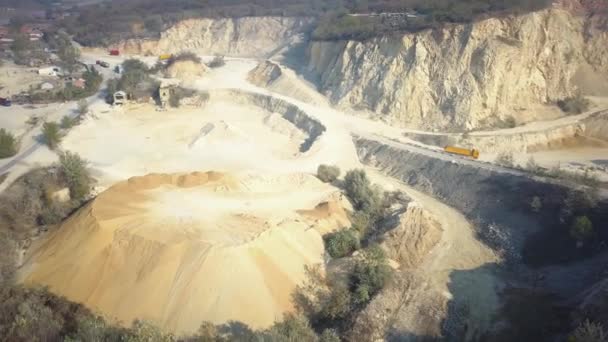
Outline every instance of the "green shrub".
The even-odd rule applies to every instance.
[[[372,186],[364,170],[358,169],[356,170],[352,170],[347,172],[344,179],[344,186],[346,194],[356,210],[362,210],[368,212],[373,212],[379,205],[380,201],[379,196]]]
[[[181,87],[176,87],[172,89],[171,90],[169,100],[169,104],[170,106],[175,108],[179,107],[183,98],[191,97],[195,94],[194,90]]]
[[[210,68],[217,68],[221,67],[225,65],[224,56],[218,55],[216,55],[213,59],[213,60],[208,63],[207,66]]]
[[[514,160],[513,153],[509,151],[505,151],[499,153],[496,158],[495,161],[498,165],[505,167],[514,167]]]
[[[378,246],[374,245],[369,247],[363,251],[363,258],[356,263],[354,270],[351,276],[351,282],[353,285],[353,301],[357,304],[362,304],[366,303],[377,293],[383,288],[392,276],[392,270],[388,264],[384,251]]]
[[[350,216],[351,224],[351,228],[359,232],[359,236],[365,237],[368,233],[368,232],[372,230],[374,223],[375,218],[369,213],[362,211],[354,211]]]
[[[310,342],[317,341],[317,337],[316,334],[305,317],[298,316],[287,313],[282,321],[276,323],[265,331],[257,335],[262,335],[266,341],[294,341]]]
[[[334,258],[340,258],[346,256],[350,254],[354,251],[360,248],[359,238],[357,233],[350,229],[346,229],[337,232],[326,235],[324,239],[325,241],[325,247],[330,256]]]
[[[340,342],[341,340],[339,335],[335,330],[331,329],[325,329],[322,333],[319,338],[319,342]]]
[[[578,326],[569,336],[567,342],[606,342],[608,339],[608,334],[605,333],[602,325],[599,323],[590,322],[589,320],[586,320]]]
[[[69,129],[78,124],[79,120],[79,119],[75,117],[71,117],[68,115],[64,115],[66,116],[63,116],[60,122],[60,127],[65,130]]]
[[[54,122],[44,122],[42,129],[43,138],[46,145],[53,151],[58,146],[61,141],[63,137],[60,131],[60,128],[58,124]]]
[[[14,156],[17,152],[17,143],[15,138],[13,134],[3,128],[0,128],[0,158],[6,158]]]
[[[590,238],[594,236],[594,232],[593,225],[589,218],[585,216],[580,216],[575,218],[571,226],[570,231],[570,235],[576,240],[581,242]]]
[[[331,288],[331,291],[320,313],[320,316],[325,319],[335,320],[345,318],[351,311],[351,293],[346,287],[337,285]]]
[[[61,173],[67,184],[70,192],[70,197],[74,200],[80,201],[88,195],[91,189],[92,179],[87,168],[87,162],[78,155],[78,154],[67,151],[59,155],[60,167]]]
[[[527,162],[526,167],[526,168],[528,171],[536,174],[540,172],[541,170],[540,166],[538,165],[533,157],[530,157]]]
[[[78,101],[77,106],[77,112],[79,115],[83,115],[87,113],[88,111],[88,102],[84,99],[82,99]]]
[[[557,104],[558,106],[564,113],[573,115],[580,114],[588,110],[591,105],[591,102],[579,93],[575,95],[558,101]]]
[[[201,63],[201,59],[194,52],[186,51],[187,52],[182,52],[178,54],[171,57],[168,62],[167,65],[168,66],[180,61],[191,61],[195,63]]]
[[[542,208],[542,203],[541,199],[537,196],[534,196],[531,201],[530,204],[530,206],[533,212],[537,212],[538,214]]]
[[[333,166],[322,164],[318,166],[317,173],[317,177],[322,181],[326,183],[331,183],[335,181],[339,176],[340,174],[340,170],[337,166]]]

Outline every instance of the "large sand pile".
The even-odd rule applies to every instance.
[[[137,318],[153,321],[174,332],[183,333],[195,331],[204,320],[219,323],[236,319],[257,328],[270,325],[293,307],[291,296],[294,287],[305,279],[304,266],[323,262],[323,245],[320,231],[327,231],[349,225],[336,189],[317,180],[314,176],[303,174],[276,176],[238,176],[209,172],[177,175],[155,174],[130,179],[112,186],[66,221],[53,233],[35,245],[21,275],[23,283],[47,285],[54,292],[86,305],[126,324]]]

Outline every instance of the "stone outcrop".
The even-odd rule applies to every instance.
[[[310,27],[312,20],[307,18],[275,17],[243,17],[245,18],[205,19],[191,19],[180,22],[162,33],[159,40],[149,40],[133,39],[122,42],[116,47],[129,54],[155,55],[190,51],[206,55],[220,54],[230,56],[263,57],[271,56],[274,52],[289,46],[299,34],[307,31]]]
[[[252,70],[248,74],[248,81],[258,86],[262,87],[266,87],[270,85],[280,77],[282,73],[280,66],[270,61],[264,61],[259,64]]]
[[[400,216],[398,226],[387,232],[383,237],[382,247],[387,251],[387,256],[400,264],[402,268],[412,268],[417,267],[430,250],[438,243],[441,238],[441,225],[433,218],[429,212],[414,202],[411,202],[405,213]]]
[[[308,68],[317,76],[321,90],[335,103],[342,106],[363,108],[385,116],[396,124],[423,129],[469,129],[488,125],[512,115],[520,122],[527,120],[525,110],[535,104],[551,103],[574,93],[587,78],[593,77],[597,89],[605,87],[597,82],[608,83],[608,32],[595,28],[586,17],[555,6],[549,9],[523,15],[489,19],[467,25],[447,25],[442,28],[398,36],[386,36],[364,41],[312,42],[308,50],[309,60]]]

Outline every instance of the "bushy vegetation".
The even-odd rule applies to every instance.
[[[201,63],[201,59],[194,52],[186,51],[178,54],[174,55],[168,60],[167,65],[168,66],[169,66],[177,62],[184,61],[191,61],[195,63]]]
[[[540,176],[553,178],[561,180],[580,184],[595,188],[599,185],[599,180],[597,176],[592,173],[587,169],[581,172],[579,171],[571,171],[563,169],[558,165],[550,169],[546,169],[541,167],[532,159],[527,162],[526,169],[536,175]]]
[[[365,304],[384,287],[391,277],[392,273],[392,269],[388,265],[384,251],[378,245],[374,245],[364,250],[364,257],[357,263],[351,276],[353,299],[354,303],[358,305]]]
[[[13,53],[13,60],[15,64],[22,65],[34,65],[40,63],[47,60],[49,56],[44,50],[43,42],[37,41],[33,41],[29,40],[29,37],[23,34],[16,34],[10,48]]]
[[[550,6],[550,0],[525,1],[478,0],[474,1],[458,1],[436,0],[432,1],[408,0],[405,1],[371,1],[367,2],[355,1],[345,6],[339,6],[325,13],[313,33],[313,39],[322,40],[333,40],[346,39],[363,40],[382,35],[388,35],[402,32],[416,32],[421,30],[439,27],[447,23],[467,23],[492,16],[502,16],[510,14],[529,12]],[[399,15],[351,16],[352,13],[398,13],[411,12],[414,16]]]
[[[42,134],[44,142],[52,151],[57,148],[63,137],[63,135],[61,132],[60,127],[57,123],[53,122],[44,122],[42,129]]]
[[[123,62],[123,71],[120,78],[108,81],[108,96],[110,96],[117,91],[121,90],[126,92],[128,97],[129,98],[137,100],[149,98],[153,98],[157,92],[159,85],[159,83],[150,76],[155,70],[148,68],[146,64],[137,59],[128,59]]]
[[[513,153],[510,151],[504,151],[499,153],[496,157],[495,162],[499,165],[505,167],[514,167],[514,160]]]
[[[496,124],[495,125],[496,128],[500,128],[504,129],[513,128],[517,126],[517,123],[514,117],[512,116],[507,116],[506,118],[498,120]]]
[[[172,107],[176,108],[180,106],[181,102],[182,99],[190,97],[194,95],[195,91],[194,90],[182,87],[175,87],[171,89],[169,100],[169,105]]]
[[[16,139],[12,133],[3,128],[0,128],[0,158],[6,158],[14,156],[17,152],[17,143]]]
[[[65,129],[63,130],[69,129],[78,124],[79,119],[75,117],[71,117],[68,115],[64,115],[66,116],[63,116],[60,122],[60,125],[61,129]]]
[[[531,201],[530,204],[531,210],[534,212],[539,213],[542,208],[542,201],[539,196],[534,196]]]
[[[583,242],[593,237],[594,233],[593,225],[587,216],[580,216],[575,218],[571,226],[570,230],[570,234],[575,240],[579,242]]]
[[[346,194],[352,203],[355,209],[367,212],[372,212],[377,207],[380,200],[380,194],[372,186],[364,170],[352,170],[347,172],[344,179],[344,188]]]
[[[322,181],[326,183],[333,183],[340,175],[340,169],[336,166],[322,164],[318,166],[317,173],[317,177]]]
[[[224,56],[220,55],[217,55],[206,65],[210,68],[217,68],[221,67],[225,65]]]
[[[604,342],[608,340],[608,334],[604,330],[603,326],[599,323],[595,322],[591,322],[588,320],[586,320],[578,326],[568,337],[568,342]]]
[[[580,114],[587,111],[591,107],[591,102],[580,93],[577,93],[576,95],[566,98],[557,102],[558,107],[566,114],[573,115]]]
[[[341,271],[346,273],[344,278],[329,280],[321,275],[318,268],[308,268],[308,282],[303,286],[299,286],[294,297],[299,310],[308,316],[314,328],[318,331],[323,331],[329,340],[337,335],[335,332],[348,331],[349,327],[348,321],[355,317],[380,290],[385,287],[392,277],[393,270],[388,266],[386,257],[380,247],[374,245],[362,250],[360,254],[350,258],[354,265]],[[326,333],[325,329],[332,329]]]
[[[442,25],[446,23],[460,22],[464,23],[491,16],[501,16],[513,13],[529,12],[551,5],[549,0],[520,1],[486,0],[459,1],[439,0],[428,1],[416,0],[320,0],[305,2],[298,0],[287,0],[279,2],[268,0],[251,1],[239,0],[231,1],[211,0],[203,2],[193,0],[173,1],[150,0],[146,1],[136,0],[124,1],[115,0],[79,8],[79,15],[69,17],[62,23],[80,44],[87,45],[108,45],[124,38],[151,38],[158,37],[160,31],[181,20],[195,18],[235,18],[249,16],[305,16],[322,18],[312,36],[316,39],[328,40],[345,39],[365,39],[380,35],[401,32],[413,32]],[[417,13],[416,17],[403,17],[398,20],[388,17],[352,17],[347,15],[354,13],[369,13],[404,12],[413,11]]]
[[[57,50],[56,54],[59,58],[59,65],[62,69],[70,74],[80,67],[79,62],[80,55],[80,51],[72,42],[71,38],[66,34],[60,31],[54,38],[50,39],[52,47]]]
[[[350,254],[356,250],[360,248],[360,244],[359,237],[357,232],[351,229],[345,229],[331,234],[329,234],[324,237],[325,247],[330,256],[334,258],[339,258],[344,257]]]
[[[61,173],[70,191],[70,197],[74,200],[80,201],[84,199],[89,193],[91,189],[92,179],[87,168],[87,162],[77,154],[68,151],[60,153],[59,158]]]

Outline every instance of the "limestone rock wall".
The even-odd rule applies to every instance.
[[[149,40],[133,39],[124,41],[115,47],[129,54],[155,55],[190,51],[207,55],[220,54],[230,56],[267,57],[291,44],[298,35],[308,30],[312,22],[311,18],[273,17],[243,17],[245,18],[205,19],[191,19],[180,22],[164,32],[158,40]]]
[[[363,108],[386,116],[396,124],[423,129],[443,129],[476,128],[511,115],[524,121],[525,110],[533,104],[549,103],[573,94],[579,86],[571,80],[576,73],[578,82],[584,83],[586,78],[593,77],[594,82],[608,82],[608,34],[607,30],[595,29],[585,16],[555,6],[550,9],[524,15],[490,19],[467,25],[447,25],[443,28],[398,36],[386,36],[365,41],[311,42],[308,51],[308,69],[317,76],[321,90],[335,103],[342,106]]]

